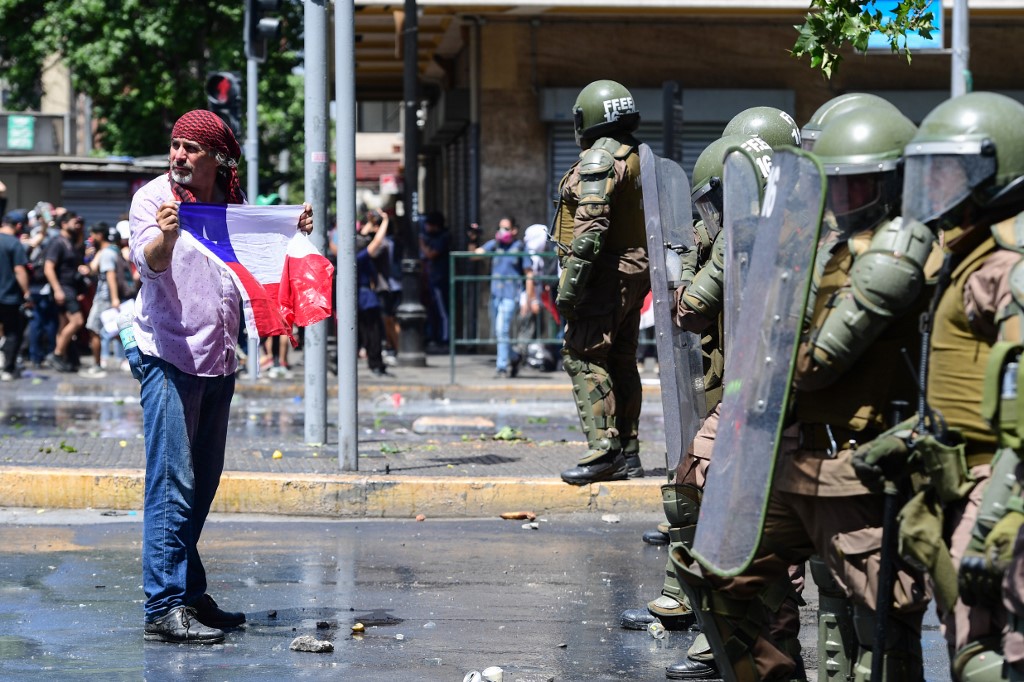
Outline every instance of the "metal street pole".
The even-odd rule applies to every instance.
[[[968,0],[954,0],[953,8],[952,31],[951,86],[951,96],[955,97],[966,93],[972,90],[969,66],[969,33]]]
[[[405,0],[403,32],[404,66],[404,86],[403,90],[404,108],[403,122],[404,128],[404,176],[403,199],[406,219],[402,263],[402,301],[395,312],[400,324],[399,349],[397,361],[400,366],[425,366],[424,333],[427,312],[421,302],[420,281],[422,266],[418,256],[419,249],[418,230],[418,129],[417,125],[418,93],[418,24],[416,0]]]
[[[336,198],[339,229],[350,224],[355,214],[355,117],[356,113],[354,47],[354,14],[353,3],[342,0],[336,0],[335,5],[335,82]],[[338,454],[340,468],[344,471],[358,471],[357,386],[357,318],[356,305],[338,305],[337,316],[338,398]],[[357,294],[354,233],[339,232],[337,263],[337,301],[356,302]]]
[[[258,95],[258,61],[249,57],[247,61],[246,86],[247,114],[245,149],[245,154],[247,163],[246,184],[246,195],[249,202],[254,203],[258,195],[258,133],[257,129],[258,121],[257,111]],[[259,359],[259,338],[248,338],[247,351],[248,355],[247,370],[247,378],[251,381],[256,381],[258,377]]]
[[[310,237],[315,247],[323,253],[326,249],[329,180],[327,73],[327,36],[328,32],[326,0],[306,0],[304,7],[304,41],[305,107],[304,124],[306,155],[305,176],[306,201],[313,206],[314,228]],[[326,382],[328,320],[306,328],[304,342],[305,412],[305,440],[307,444],[326,444],[327,389]],[[343,231],[345,223],[339,219],[339,225]]]

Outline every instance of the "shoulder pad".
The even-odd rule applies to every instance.
[[[585,175],[606,174],[612,169],[614,162],[614,157],[608,150],[595,146],[587,150],[581,154],[580,167],[580,175]]]
[[[1001,248],[1011,250],[1020,253],[1024,253],[1024,212],[1014,217],[995,224],[991,226],[991,231],[996,242]]]
[[[633,151],[634,146],[629,144],[623,143],[613,138],[608,137],[599,138],[591,147],[591,149],[601,148],[613,156],[617,161],[625,158]]]

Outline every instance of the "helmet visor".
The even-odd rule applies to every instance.
[[[905,162],[903,198],[902,206],[905,217],[927,224],[941,217],[960,204],[980,185],[995,175],[997,164],[996,156],[987,154],[939,154],[907,155]]]
[[[722,228],[722,192],[720,179],[712,177],[708,183],[694,192],[693,204],[710,234],[717,234]]]
[[[852,214],[878,202],[881,197],[881,179],[878,173],[830,176],[828,182],[828,199],[827,206],[837,217]]]

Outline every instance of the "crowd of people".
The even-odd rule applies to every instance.
[[[125,218],[114,225],[99,221],[87,226],[83,217],[62,207],[42,202],[28,210],[14,208],[2,216],[3,249],[4,258],[0,259],[0,295],[3,301],[3,370],[0,381],[16,380],[25,368],[38,369],[47,368],[60,372],[84,372],[98,377],[109,370],[128,370],[117,337],[117,318],[122,307],[131,305],[138,288],[138,273],[127,263],[128,222]],[[90,358],[84,365],[83,356]]]

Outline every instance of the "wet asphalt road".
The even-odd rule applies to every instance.
[[[136,515],[103,516],[99,511],[0,510],[0,679],[195,680],[462,680],[466,672],[496,665],[505,669],[504,681],[577,680],[664,680],[664,667],[681,659],[693,634],[671,632],[665,641],[618,628],[618,613],[654,597],[660,588],[666,552],[640,543],[639,534],[659,520],[659,514],[628,516],[613,524],[592,513],[541,519],[538,530],[523,529],[521,520],[332,521],[231,515],[211,516],[201,547],[210,578],[210,591],[226,609],[246,611],[249,622],[218,646],[169,645],[143,642],[139,549],[141,526]],[[944,649],[931,616],[925,637],[928,680],[948,680]],[[812,620],[817,590],[808,584],[802,639],[809,668],[817,664]],[[291,639],[303,633],[334,642],[334,653],[316,654],[289,651]],[[357,621],[367,625],[364,636],[352,636],[351,625]]]

